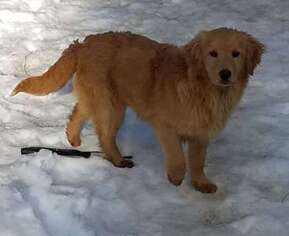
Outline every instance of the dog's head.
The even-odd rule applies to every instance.
[[[212,83],[218,86],[232,86],[237,80],[247,78],[249,75],[253,75],[254,68],[261,62],[261,56],[265,49],[265,46],[252,36],[244,32],[226,28],[219,28],[214,30],[200,32],[190,43],[185,46],[185,49],[189,59],[189,63],[192,63],[191,70],[196,70],[195,73],[206,73]]]

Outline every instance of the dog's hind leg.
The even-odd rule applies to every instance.
[[[78,146],[80,146],[81,143],[80,134],[83,124],[87,118],[87,115],[82,111],[81,110],[79,103],[77,103],[74,108],[69,118],[69,122],[67,124],[66,132],[67,138],[70,144],[75,147]]]
[[[112,102],[109,98],[109,96],[101,96],[98,100],[94,106],[94,112],[91,117],[100,141],[101,146],[105,154],[105,158],[113,163],[117,167],[125,167],[130,168],[134,166],[134,163],[130,160],[124,159],[121,154],[117,146],[116,141],[117,132],[123,120],[125,112],[125,105],[120,102],[116,101]]]

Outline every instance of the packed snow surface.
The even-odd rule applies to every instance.
[[[162,235],[166,236],[207,235],[211,236],[226,235],[230,236],[241,235],[265,236],[270,235],[289,236],[289,42],[289,1],[251,0],[237,1],[215,0],[166,0],[161,1],[145,0],[138,1],[120,0],[1,0],[0,5],[0,143],[0,236],[65,236]],[[41,73],[51,65],[70,42],[89,34],[113,30],[136,32],[160,41],[180,45],[190,40],[198,31],[210,29],[222,26],[231,27],[246,31],[259,39],[267,45],[267,51],[260,66],[253,77],[239,106],[234,113],[226,129],[210,146],[206,168],[207,175],[220,186],[216,194],[206,195],[195,191],[190,185],[188,176],[179,188],[167,183],[162,152],[151,128],[137,119],[133,111],[128,111],[125,123],[119,135],[119,143],[124,154],[133,155],[136,166],[131,169],[117,169],[99,156],[88,159],[64,158],[44,150],[35,155],[20,156],[20,146],[38,145],[66,148],[70,147],[65,137],[65,124],[75,102],[71,92],[71,83],[59,92],[43,97],[35,97],[23,94],[12,97],[8,96],[14,86],[23,78]],[[81,150],[99,150],[98,141],[92,126],[89,122],[83,129]]]

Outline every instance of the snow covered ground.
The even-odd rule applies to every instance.
[[[162,235],[166,236],[207,235],[217,236],[222,235],[234,236],[241,235],[265,236],[270,235],[289,236],[289,43],[289,1],[279,0],[248,0],[238,1],[216,0],[171,0],[164,1],[143,0],[139,1],[117,0],[0,0],[0,7],[0,154],[0,236],[63,236]],[[151,128],[136,119],[135,115],[129,110],[125,125],[120,132],[119,140],[124,154],[133,156],[137,165],[132,169],[119,169],[97,156],[88,160],[63,158],[44,150],[36,155],[21,157],[19,153],[21,147],[29,145],[40,145],[60,147],[69,147],[65,137],[65,123],[74,103],[70,84],[57,93],[44,97],[35,97],[22,94],[15,97],[8,96],[16,83],[27,76],[42,72],[57,59],[63,49],[73,40],[92,33],[114,30],[128,30],[146,35],[158,40],[178,44],[186,43],[197,31],[220,26],[235,27],[249,32],[267,44],[268,50],[243,99],[224,132],[211,145],[206,169],[209,177],[219,185],[218,193],[211,195],[205,195],[193,190],[187,179],[178,189],[168,183],[164,170],[162,153]],[[92,126],[88,123],[84,128],[82,150],[97,150],[97,141]]]

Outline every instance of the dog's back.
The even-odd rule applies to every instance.
[[[75,88],[77,95],[82,96],[77,91],[82,89],[81,86],[85,86],[90,90],[101,87],[110,91],[114,98],[133,108],[141,118],[148,119],[156,113],[161,112],[162,109],[171,107],[170,112],[174,111],[176,82],[187,77],[186,64],[185,60],[180,49],[172,45],[159,43],[146,37],[127,32],[123,33],[116,33],[110,32],[104,34],[89,36],[85,39],[81,47],[78,52],[78,57]]]

